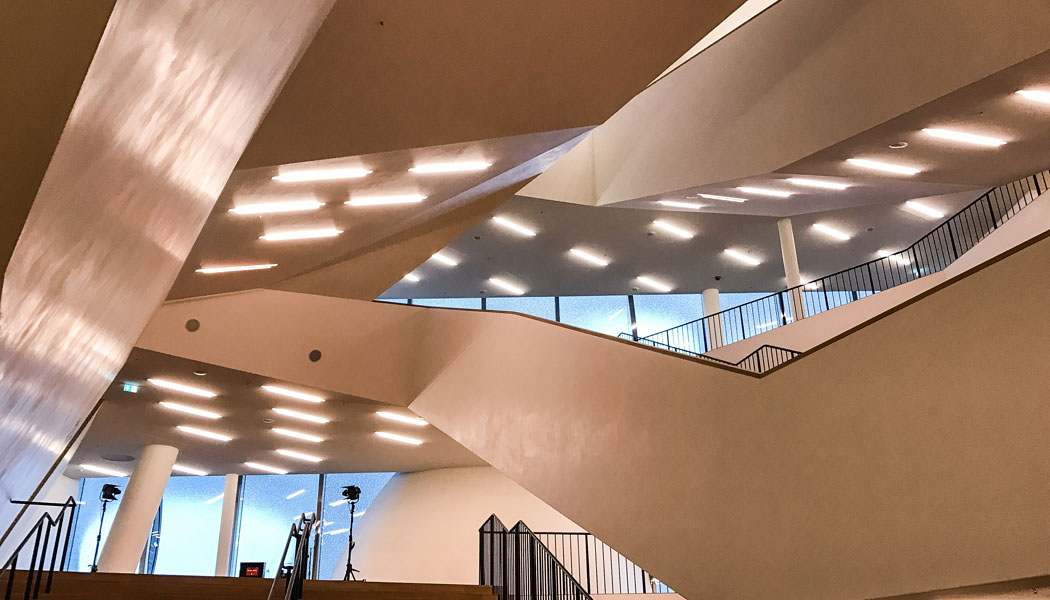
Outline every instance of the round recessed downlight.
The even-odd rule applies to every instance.
[[[907,142],[901,141],[899,142],[891,143],[888,147],[892,149],[902,149],[907,148],[909,144]]]

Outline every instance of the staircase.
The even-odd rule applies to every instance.
[[[273,580],[256,578],[204,577],[182,576],[55,572],[51,593],[43,597],[49,600],[188,600],[265,600]],[[304,584],[302,597],[312,600],[495,600],[492,589],[487,586],[366,582],[320,581],[307,580]],[[21,590],[20,581],[26,573],[19,571],[15,578],[15,589]],[[21,598],[21,592],[15,596]]]

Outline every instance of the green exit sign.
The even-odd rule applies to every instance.
[[[136,393],[139,391],[139,387],[137,384],[129,383],[123,383],[123,391],[132,393]]]

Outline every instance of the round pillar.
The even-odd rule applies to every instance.
[[[712,350],[724,346],[721,318],[706,319],[708,349]],[[720,305],[719,290],[714,288],[702,290],[703,312],[706,318],[721,311]]]

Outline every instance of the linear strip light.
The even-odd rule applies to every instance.
[[[595,255],[578,248],[573,248],[568,251],[573,255],[588,262],[597,266],[604,267],[609,265],[609,262]]]
[[[758,266],[762,262],[742,252],[732,249],[725,249],[724,253],[740,261],[752,266]]]
[[[224,494],[220,494],[216,496],[204,501],[203,504],[208,505],[215,503],[223,499],[224,498]]]
[[[295,182],[322,181],[342,179],[360,178],[372,173],[372,171],[364,168],[337,168],[335,169],[312,169],[291,171],[274,176],[272,180],[283,182]]]
[[[431,258],[440,262],[448,266],[452,266],[453,267],[459,264],[456,260],[439,252],[432,255]]]
[[[851,236],[839,230],[827,225],[820,223],[814,223],[813,228],[831,237],[844,241],[851,239]]]
[[[178,425],[177,429],[189,434],[224,442],[227,442],[233,439],[232,437],[222,434],[185,425]]]
[[[126,473],[105,467],[91,464],[81,464],[80,466],[85,470],[105,475],[116,477],[128,477]]]
[[[210,419],[219,419],[222,415],[217,413],[169,401],[162,401],[158,404],[167,409]]]
[[[785,198],[794,194],[794,192],[756,187],[742,186],[737,188],[739,190],[743,192],[758,195],[773,197]]]
[[[669,200],[659,200],[658,204],[669,207],[696,210],[702,209],[705,205],[697,203]]]
[[[684,239],[689,239],[693,238],[695,234],[691,232],[661,220],[656,220],[651,223],[654,227],[673,234]]]
[[[935,219],[939,219],[945,216],[942,212],[914,200],[910,200],[905,202],[906,207],[925,216]]]
[[[297,431],[284,428],[273,428],[272,431],[276,434],[301,440],[317,443],[324,441],[324,438],[317,436]]]
[[[268,263],[266,264],[242,265],[219,267],[210,267],[197,269],[196,272],[203,274],[213,274],[245,271],[262,270],[269,269],[278,266],[276,263]]]
[[[207,390],[156,378],[150,378],[146,380],[153,385],[160,388],[201,397],[210,398],[216,397],[218,394]]]
[[[919,169],[902,165],[867,159],[857,158],[850,158],[846,160],[851,164],[864,168],[897,174],[906,175],[914,175],[922,171]]]
[[[309,462],[318,463],[322,461],[322,458],[288,449],[277,449],[276,452],[284,456]]]
[[[1050,91],[1024,89],[1014,92],[1017,94],[1027,99],[1043,103],[1050,103]]]
[[[661,292],[670,292],[673,288],[666,284],[645,276],[638,276],[637,280],[647,286]]]
[[[269,234],[265,234],[259,238],[266,241],[282,241],[325,238],[338,236],[343,231],[335,228],[320,228],[316,229],[312,229],[289,231]]]
[[[305,489],[301,489],[299,490],[294,492],[286,496],[286,500],[289,500],[299,496],[305,493]]]
[[[286,474],[289,472],[287,470],[262,463],[248,461],[243,464],[249,467],[258,470],[276,474]]]
[[[536,231],[533,230],[507,218],[499,216],[494,216],[492,220],[504,227],[529,237],[533,237],[537,235]]]
[[[700,193],[699,196],[706,199],[710,199],[726,201],[738,203],[742,203],[747,201],[747,199],[738,197],[720,195],[708,194]]]
[[[421,202],[427,198],[427,196],[418,194],[408,194],[406,195],[374,196],[360,197],[356,197],[346,201],[345,204],[356,207],[365,206],[396,205],[401,204],[412,204]]]
[[[491,163],[484,161],[456,161],[458,162],[437,163],[433,163],[417,165],[409,169],[410,172],[427,174],[436,173],[466,172],[484,170],[491,166]]]
[[[494,285],[514,295],[522,295],[527,291],[515,285],[495,277],[491,277],[487,280]]]
[[[315,415],[284,408],[278,408],[273,408],[273,411],[285,416],[311,422],[323,424],[328,423],[330,419]]]
[[[229,212],[240,215],[252,215],[293,212],[311,210],[315,210],[325,205],[325,203],[314,200],[299,200],[297,201],[267,202],[238,205],[230,209]]]
[[[850,188],[849,184],[840,183],[831,181],[803,178],[792,177],[787,179],[788,182],[798,186],[814,188],[836,190],[840,191]]]
[[[408,273],[404,275],[403,279],[413,283],[421,281],[421,277],[413,273]]]
[[[424,441],[394,433],[382,431],[380,431],[375,433],[376,435],[383,438],[411,445],[420,445]]]
[[[416,426],[424,426],[428,425],[428,422],[418,417],[409,416],[385,411],[377,411],[376,414],[382,418]]]
[[[1000,139],[953,130],[934,128],[924,128],[922,131],[928,135],[938,138],[983,146],[996,147],[1005,145],[1006,141]]]
[[[314,403],[323,403],[326,399],[319,396],[298,391],[275,385],[262,385],[262,389],[271,393],[282,396]]]

